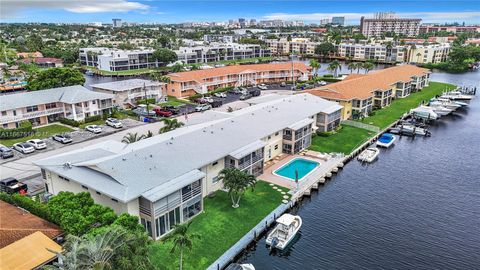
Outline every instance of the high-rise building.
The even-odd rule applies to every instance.
[[[375,18],[367,19],[362,16],[360,22],[360,27],[362,34],[368,37],[376,36],[377,37],[383,34],[392,33],[399,35],[404,35],[409,37],[418,36],[421,22],[421,19],[411,18],[396,18],[392,12],[388,13],[376,13],[374,17]]]
[[[258,24],[257,23],[255,19],[251,19],[250,22],[250,26],[254,26]]]
[[[331,23],[332,22],[331,19],[325,18],[327,19],[321,19],[320,21],[320,25],[326,25]]]
[[[246,26],[246,20],[243,18],[239,18],[238,21],[241,28],[245,28]]]
[[[122,25],[122,20],[120,19],[112,19],[113,25],[113,27],[121,27]]]
[[[341,26],[345,25],[345,17],[332,17],[332,24]]]

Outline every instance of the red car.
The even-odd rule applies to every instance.
[[[158,108],[158,107],[154,109],[155,112],[157,116],[162,117],[169,117],[173,115],[174,114],[170,111],[160,108]]]

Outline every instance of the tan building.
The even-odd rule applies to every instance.
[[[287,62],[283,63],[244,65],[235,65],[217,68],[167,74],[171,81],[167,85],[167,94],[176,97],[188,97],[198,93],[203,94],[221,87],[255,85],[263,83],[271,83],[288,81],[295,80],[306,81],[311,77],[310,68],[305,64],[301,62]]]
[[[422,64],[427,63],[436,63],[445,62],[448,58],[450,50],[450,44],[444,44],[422,45],[410,46],[408,52],[407,61],[405,62]]]
[[[385,15],[386,14],[379,13],[373,18],[367,19],[361,16],[360,25],[360,29],[363,35],[367,37],[377,37],[389,33],[394,33],[398,35],[404,35],[410,37],[414,36],[418,36],[421,22],[421,19],[409,18],[396,18],[393,13]]]
[[[294,53],[294,54],[309,55],[315,55],[315,47],[321,43],[319,42],[314,42],[307,38],[295,38],[291,40],[293,41],[289,41],[285,39],[275,40],[267,40],[265,41],[272,54],[277,55],[286,55]]]

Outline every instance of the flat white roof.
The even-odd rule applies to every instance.
[[[158,82],[149,80],[139,79],[128,79],[130,80],[126,80],[96,84],[91,85],[92,88],[98,88],[117,92],[140,88],[154,86],[160,86],[164,84],[166,84]]]

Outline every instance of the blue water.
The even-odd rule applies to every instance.
[[[318,165],[318,163],[313,161],[308,160],[301,158],[296,158],[280,168],[275,171],[275,173],[281,176],[295,180],[296,178],[296,170],[298,173],[298,179],[300,180],[306,175],[316,168]]]

